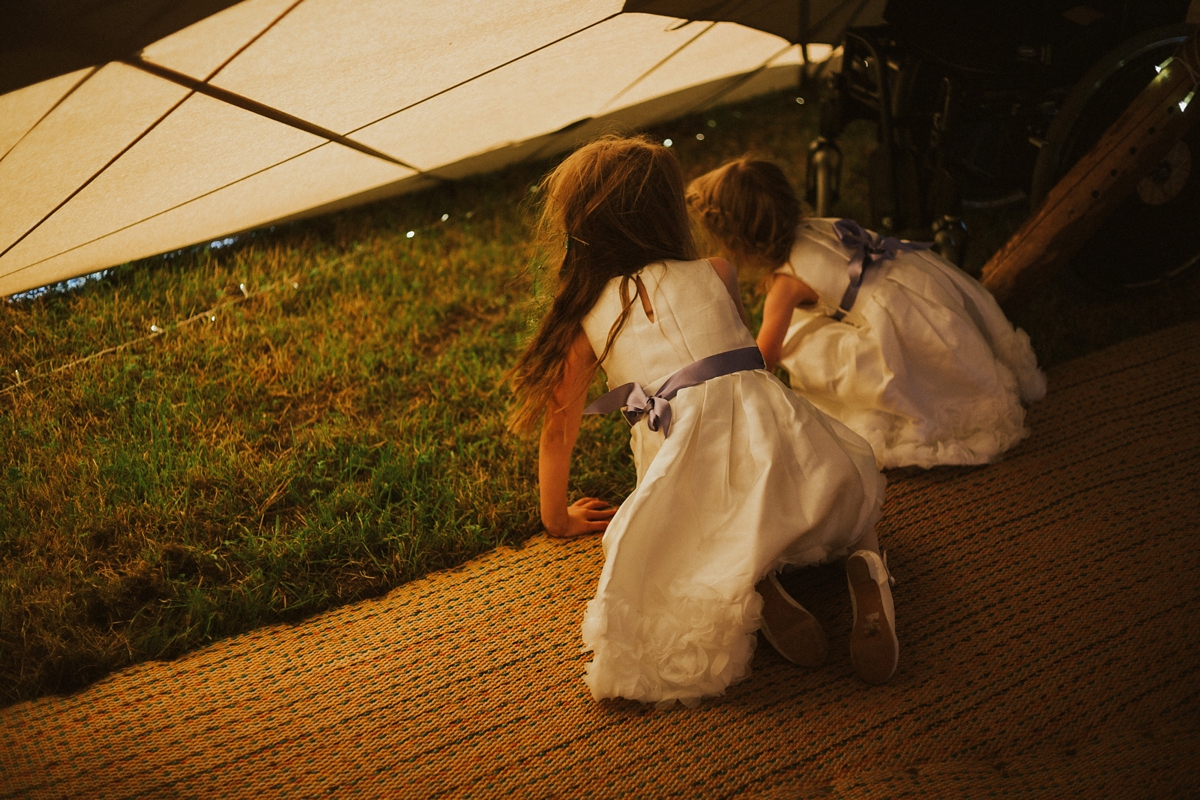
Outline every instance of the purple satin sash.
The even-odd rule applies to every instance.
[[[672,416],[669,402],[679,390],[702,383],[713,378],[739,371],[765,369],[765,364],[758,348],[754,346],[723,352],[698,360],[672,374],[652,396],[647,396],[640,384],[633,382],[615,388],[593,402],[584,410],[583,414],[602,414],[620,410],[628,423],[632,426],[645,416],[650,430],[655,431],[661,427],[664,437],[668,435]]]
[[[904,241],[894,237],[880,237],[865,230],[854,221],[849,219],[841,219],[834,223],[834,232],[842,245],[854,250],[848,266],[850,282],[839,304],[839,308],[831,317],[838,322],[852,309],[863,281],[866,269],[874,265],[893,259],[898,252],[921,250],[930,248],[932,243],[912,242]]]

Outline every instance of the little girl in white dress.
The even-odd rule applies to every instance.
[[[800,204],[782,171],[770,162],[739,158],[695,180],[688,188],[687,201],[705,229],[738,258],[773,270],[757,341],[769,368],[779,364],[787,370],[792,388],[869,441],[880,468],[988,463],[1028,435],[1023,404],[1043,398],[1046,385],[1025,331],[1014,329],[986,288],[921,245],[878,237],[849,220],[801,219]]]
[[[825,654],[825,638],[815,620],[780,588],[773,573],[786,565],[814,564],[852,551],[847,566],[856,617],[850,652],[858,673],[869,682],[884,682],[895,669],[898,652],[890,590],[874,532],[885,485],[866,442],[798,397],[766,370],[745,323],[734,271],[727,261],[695,259],[678,164],[669,150],[641,138],[604,138],[583,147],[566,159],[544,182],[543,230],[567,245],[554,304],[512,372],[518,402],[510,423],[517,430],[540,426],[539,481],[542,520],[550,536],[570,537],[604,530],[605,566],[583,622],[583,641],[592,654],[585,679],[596,699],[619,697],[661,704],[693,704],[747,677],[759,626],[782,654],[800,664],[818,664]],[[617,511],[593,497],[567,503],[567,472],[595,367],[604,368],[611,392],[588,409],[592,413],[620,409],[629,421],[638,485]]]

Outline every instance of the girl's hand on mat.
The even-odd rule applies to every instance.
[[[573,538],[594,533],[601,533],[606,529],[610,519],[618,509],[604,501],[595,498],[583,497],[566,507],[566,519],[559,524],[546,526],[548,535],[555,538]]]

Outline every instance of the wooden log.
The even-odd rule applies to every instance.
[[[1200,27],[1180,47],[1176,54],[1093,146],[1048,193],[1044,201],[982,269],[982,282],[1002,304],[1010,308],[1023,302],[1070,259],[1141,180],[1157,166],[1170,148],[1183,137],[1200,111],[1197,82],[1200,77]]]

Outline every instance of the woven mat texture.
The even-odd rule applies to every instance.
[[[895,591],[901,651],[899,671],[888,685],[869,688],[855,677],[849,659],[850,606],[842,566],[835,564],[792,572],[784,582],[827,628],[832,648],[826,665],[812,671],[790,665],[760,640],[751,678],[697,709],[657,711],[629,701],[595,703],[582,682],[579,624],[603,564],[599,538],[563,543],[540,538],[398,588],[385,597],[229,639],[179,659],[130,668],[72,696],[47,698],[0,710],[0,796],[63,797],[321,796],[714,797],[1179,797],[1200,795],[1200,324],[1192,323],[1119,345],[1051,370],[1049,396],[1028,414],[1033,436],[991,467],[892,471],[879,534],[900,582]]]

